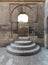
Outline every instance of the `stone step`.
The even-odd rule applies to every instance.
[[[29,40],[29,36],[24,37],[20,37],[19,35],[18,39],[21,40],[27,40],[25,41]]]
[[[32,41],[14,41],[14,44],[19,45],[28,45],[32,44]]]
[[[28,50],[18,50],[14,49],[10,46],[7,46],[7,51],[12,54],[19,55],[23,55],[21,56],[27,55],[31,55],[35,54],[40,50],[40,46],[38,44],[34,49]]]
[[[17,45],[13,43],[14,44],[10,44],[11,47],[15,49],[22,50],[27,50],[35,48],[36,44],[37,43],[34,43],[30,45],[23,46]]]

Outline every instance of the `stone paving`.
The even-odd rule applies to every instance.
[[[38,54],[30,56],[19,56],[13,55],[8,53],[5,47],[1,47],[3,48],[0,48],[0,65],[48,65],[48,49],[42,48],[41,49],[41,50]]]

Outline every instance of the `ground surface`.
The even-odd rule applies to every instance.
[[[6,49],[7,48],[0,48],[0,65],[48,65],[48,49],[42,48],[40,52],[38,54],[30,56],[16,56],[8,53]]]

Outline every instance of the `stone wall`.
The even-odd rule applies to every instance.
[[[25,7],[23,7],[23,11],[25,11],[26,13],[28,13],[29,16],[29,24],[33,30],[34,29],[34,25],[35,25],[35,32],[37,32],[37,33],[42,33],[44,29],[44,3],[37,3],[36,5],[32,5],[32,6],[30,5],[32,7],[32,12],[30,13],[30,10],[28,8]],[[0,3],[0,39],[4,39],[5,36],[5,39],[7,39],[7,40],[13,37],[11,37],[11,21],[10,21],[10,9],[12,9],[14,7],[12,6],[12,8],[9,9],[9,5],[10,3]],[[13,22],[17,22],[17,19],[16,18],[17,18],[18,13],[20,10],[18,10],[19,8],[14,10],[14,13],[12,14],[12,20],[13,20]],[[13,25],[12,27],[14,31],[17,27],[16,27],[17,25],[15,25],[15,23]],[[40,42],[41,45],[43,45],[44,41],[42,40],[42,42]],[[6,33],[9,32],[9,34]],[[6,36],[5,34],[7,34]],[[44,38],[42,38],[43,40]],[[41,38],[38,38],[41,39]],[[14,39],[11,39],[14,40]],[[31,14],[31,13],[33,13]],[[30,19],[30,18],[32,18]],[[37,41],[38,42],[38,40]],[[38,15],[38,16],[37,15]],[[4,35],[3,34],[4,34]],[[4,36],[4,37],[3,37]],[[3,40],[4,41],[4,40]],[[7,42],[6,43],[7,43]]]
[[[29,26],[31,26],[32,29],[34,28],[34,25],[35,25],[35,29],[37,31],[39,30],[39,31],[42,31],[43,32],[44,29],[44,23],[43,22],[44,22],[44,3],[38,3],[34,5],[28,5],[33,9],[30,10],[28,7],[25,6],[22,6],[24,12],[27,13],[28,16],[29,18]],[[19,7],[18,8],[14,10],[14,12],[12,13],[12,20],[13,22],[17,22],[17,19],[18,17],[17,17],[21,10],[21,7]],[[15,7],[15,5],[11,5]],[[12,10],[12,7],[11,7],[11,10]],[[31,11],[32,10],[32,11]]]
[[[9,4],[0,3],[0,24],[4,24],[8,24],[9,20]],[[4,22],[5,23],[3,23],[3,22]]]
[[[46,0],[0,0],[0,2],[44,2]]]

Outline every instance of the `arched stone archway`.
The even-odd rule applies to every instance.
[[[22,12],[26,13],[28,15],[28,22],[29,22],[29,25],[30,27],[34,28],[34,26],[33,25],[34,25],[34,22],[36,22],[36,16],[37,16],[37,13],[36,12],[37,12],[37,9],[34,8],[38,6],[35,5],[32,7],[32,5],[13,5],[13,8],[11,9],[10,17],[11,17],[11,23],[14,22],[18,23],[17,19],[19,14]],[[35,15],[33,16],[33,15]],[[35,14],[34,13],[35,13]],[[29,21],[30,21],[30,22]],[[33,25],[32,24],[33,24]],[[17,25],[16,25],[17,26]],[[11,28],[12,28],[12,27]],[[17,28],[17,27],[16,27]]]
[[[37,3],[32,3],[31,5],[30,3],[10,3],[10,5],[9,6],[10,8],[9,9],[10,9],[10,22],[11,22],[11,28],[12,28],[11,31],[12,31],[12,29],[15,29],[16,31],[17,25],[16,25],[18,22],[17,21],[18,16],[20,14],[20,12],[22,12],[23,11],[25,14],[27,14],[29,17],[28,18],[29,18],[29,26],[30,26],[30,29],[32,34],[32,31],[34,30],[34,24],[35,24],[35,30],[37,33],[39,33],[39,34],[42,33],[40,36],[40,37],[42,37],[42,38],[40,38],[39,40],[41,40],[41,42],[39,42],[38,39],[37,42],[39,42],[41,44],[42,47],[44,44],[43,42],[45,42],[43,41],[44,40],[44,37],[43,36],[44,35],[44,32],[43,31],[44,31],[44,24],[43,24],[43,20],[44,20],[44,3],[39,3],[38,5]],[[36,35],[38,37],[38,35]],[[16,7],[18,7],[16,8]],[[12,32],[11,33],[12,34]],[[32,30],[31,29],[32,29]],[[43,35],[42,34],[43,34]],[[42,36],[41,35],[42,35]]]
[[[29,23],[29,22],[31,18],[30,18],[30,16],[32,14],[32,8],[30,6],[26,6],[24,5],[23,6],[21,5],[21,6],[18,6],[13,9],[11,13],[11,18],[13,22],[16,22],[17,23],[17,31],[18,31],[18,15],[24,13],[25,14],[28,15],[28,23]],[[28,29],[28,34],[29,34],[29,29]],[[29,27],[29,24],[28,24],[28,27]],[[30,13],[29,13],[30,10]],[[27,9],[27,10],[26,10]],[[30,13],[31,13],[31,14]]]
[[[17,20],[17,18],[20,12],[21,13],[23,11],[25,13],[29,16],[29,20],[33,20],[34,22],[36,21],[32,19],[36,17],[37,16],[33,14],[36,12],[34,11],[38,11],[34,9],[33,10],[31,6],[21,5],[22,6],[17,6],[13,8],[10,15],[12,20],[10,21],[16,22]],[[30,15],[34,15],[35,16],[32,16]]]

